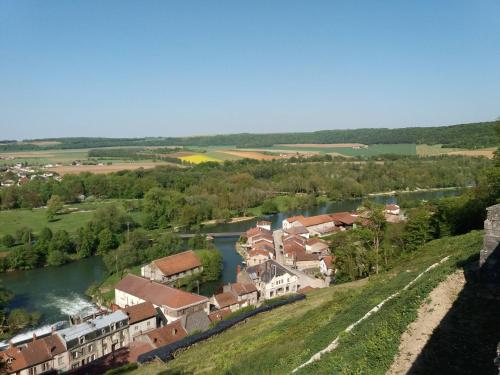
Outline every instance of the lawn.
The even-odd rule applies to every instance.
[[[53,231],[64,229],[71,233],[83,225],[91,219],[96,209],[103,205],[112,203],[121,204],[122,200],[114,199],[68,205],[64,206],[66,210],[77,209],[78,211],[57,215],[55,221],[49,222],[46,216],[46,208],[4,210],[0,211],[0,237],[6,234],[10,234],[14,235],[17,229],[24,227],[31,228],[35,234],[45,227],[49,227]],[[135,221],[141,221],[141,212],[135,211],[130,214]]]
[[[366,280],[313,291],[307,294],[307,299],[260,315],[234,327],[221,334],[178,353],[175,359],[166,363],[156,363],[139,367],[135,374],[205,373],[210,374],[286,374],[325,347],[348,326],[394,292],[400,290],[411,280],[430,265],[440,260],[447,255],[451,255],[449,260],[431,271],[381,309],[378,313],[361,323],[349,334],[342,334],[339,346],[335,352],[326,356],[318,363],[299,372],[304,374],[331,373],[385,374],[398,350],[399,337],[416,315],[419,306],[434,287],[473,255],[477,255],[482,245],[482,232],[473,232],[467,235],[433,241],[414,253],[406,256],[390,271]]]

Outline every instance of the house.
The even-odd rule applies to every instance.
[[[256,227],[259,228],[269,231],[271,231],[271,227],[272,223],[270,221],[266,221],[262,220],[256,223]]]
[[[123,309],[123,312],[128,316],[129,320],[129,332],[130,340],[134,341],[137,336],[141,335],[146,332],[150,331],[157,328],[157,321],[158,313],[156,309],[151,302],[145,302],[130,306]]]
[[[356,224],[358,220],[358,215],[347,212],[336,212],[338,213],[333,213],[329,215],[333,220],[338,227],[339,227],[343,230],[354,228],[356,228]]]
[[[301,236],[305,238],[309,238],[310,234],[310,233],[306,227],[300,224],[300,225],[291,226],[283,230],[286,236],[287,235],[296,235]]]
[[[303,215],[299,215],[297,216],[293,216],[286,219],[282,221],[282,229],[285,230],[286,230],[292,227],[295,223],[299,222],[299,220],[304,219],[304,217]]]
[[[298,222],[302,224],[308,230],[311,235],[321,235],[333,231],[335,224],[333,219],[328,215],[318,215],[316,216],[306,217],[298,220]]]
[[[212,303],[216,308],[218,310],[222,309],[227,308],[232,312],[237,311],[240,307],[240,305],[236,297],[230,292],[222,292],[224,293],[217,294],[212,297]]]
[[[318,238],[309,238],[305,244],[305,249],[307,253],[313,254],[328,255],[330,252],[329,246],[327,242]]]
[[[67,352],[68,365],[61,371],[66,371],[73,370],[86,365],[100,358],[112,353],[121,348],[127,347],[130,341],[129,336],[128,316],[122,311],[118,310],[108,315],[104,315],[99,317],[70,327],[56,332],[55,334],[62,341]]]
[[[201,312],[206,316],[209,312],[209,301],[207,297],[187,292],[134,275],[128,273],[115,287],[115,303],[119,306],[123,308],[145,302],[151,302],[155,308],[159,308],[169,323],[181,319],[186,327],[186,322],[189,315],[194,313]]]
[[[284,248],[285,264],[297,269],[302,270],[306,270],[319,268],[319,256],[316,254],[307,253],[305,247],[299,245],[294,243],[290,243],[292,244],[285,245]]]
[[[238,282],[245,283],[253,283],[258,291],[260,300],[268,299],[296,292],[299,286],[298,283],[298,277],[293,273],[285,268],[274,260],[268,260],[267,262],[251,267],[245,269],[238,273]]]
[[[188,335],[188,333],[182,325],[180,321],[176,321],[171,323],[170,323],[163,327],[158,328],[148,332],[138,337],[138,340],[149,344],[152,348],[156,348],[164,346],[173,343],[182,339]]]
[[[258,293],[257,289],[254,284],[250,283],[230,283],[223,286],[223,292],[230,292],[237,297],[236,298],[239,303],[248,302],[248,305],[256,305],[258,301]]]
[[[256,245],[258,243],[266,243],[274,247],[274,239],[272,235],[265,233],[261,233],[257,234],[247,238],[247,244],[246,242],[247,247],[252,247]]]
[[[326,256],[322,257],[319,265],[320,271],[323,275],[329,276],[332,275],[332,274],[334,270],[333,266],[333,262],[335,258],[334,256],[328,255],[330,256]]]
[[[69,361],[66,349],[62,340],[56,335],[52,335],[42,338],[37,338],[34,336],[32,341],[18,346],[10,346],[7,350],[0,352],[0,359],[6,364],[5,374],[15,374],[24,375],[41,374],[51,372],[66,371],[69,367]]]
[[[200,261],[192,249],[184,252],[158,259],[154,260],[150,264],[146,265],[141,268],[141,275],[146,278],[159,282],[165,283],[169,283],[186,276],[200,273],[203,271],[203,267]]]
[[[256,287],[251,283],[231,283],[223,286],[223,292],[215,295],[212,298],[212,303],[217,310],[228,309],[232,312],[236,311],[240,308],[252,305],[256,305],[258,300],[258,292]]]
[[[246,262],[248,266],[252,266],[263,263],[264,262],[268,260],[273,259],[273,254],[270,252],[266,250],[259,248],[255,249],[253,249],[248,252],[248,256],[246,260]]]
[[[389,204],[385,206],[385,208],[384,212],[388,214],[395,215],[399,215],[400,213],[400,206],[399,206],[396,204]]]

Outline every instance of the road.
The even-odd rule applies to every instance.
[[[273,232],[274,243],[275,245],[276,261],[279,263],[290,272],[291,272],[298,276],[299,280],[299,288],[303,288],[309,286],[315,288],[322,288],[326,287],[330,284],[323,280],[312,277],[303,272],[285,265],[285,260],[282,251],[283,242],[282,244],[283,230],[277,230]]]

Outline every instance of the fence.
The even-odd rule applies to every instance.
[[[220,321],[218,325],[203,332],[192,335],[178,341],[139,355],[138,362],[143,363],[159,358],[163,361],[167,361],[174,358],[173,357],[174,352],[180,349],[188,347],[198,342],[205,340],[230,328],[236,324],[256,315],[266,311],[305,299],[305,295],[301,294],[296,294],[286,299],[277,301],[269,305],[264,305],[253,310],[229,319]]]

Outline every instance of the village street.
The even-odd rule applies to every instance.
[[[325,281],[320,279],[316,279],[297,269],[293,269],[285,264],[285,258],[283,252],[283,245],[282,241],[283,231],[280,229],[273,232],[273,236],[275,248],[276,260],[279,263],[290,272],[294,273],[299,279],[298,283],[301,289],[307,286],[315,288],[322,288],[329,285],[327,283],[325,286]]]

